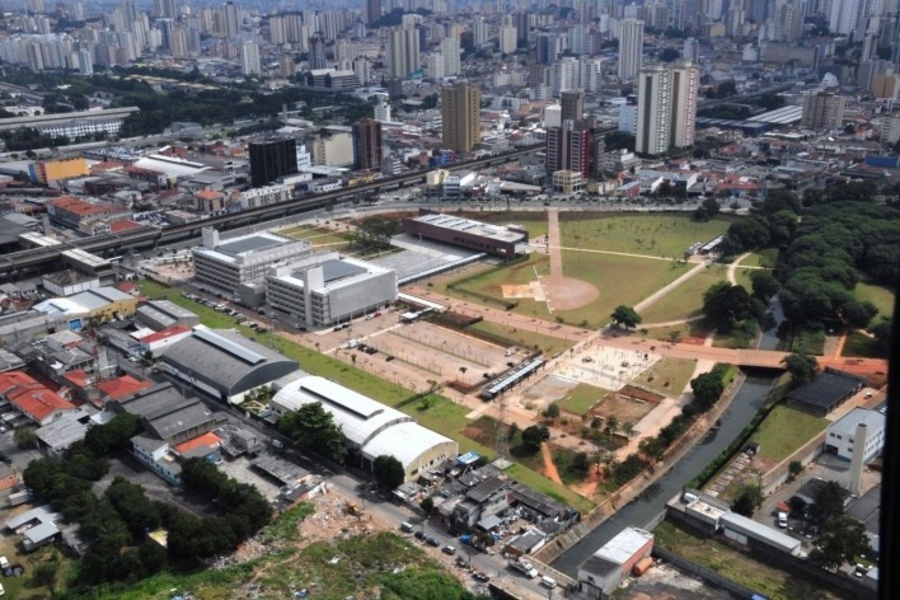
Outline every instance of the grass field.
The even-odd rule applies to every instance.
[[[815,436],[825,430],[829,423],[827,419],[813,416],[788,406],[779,405],[772,410],[750,439],[760,444],[760,457],[771,460],[777,463],[785,459]]]
[[[688,384],[696,366],[696,360],[690,359],[670,358],[666,357],[657,362],[635,379],[633,383],[671,397],[679,397]]]
[[[707,242],[724,233],[732,221],[728,218],[720,217],[705,223],[693,221],[689,214],[619,214],[580,212],[563,212],[559,214],[563,247],[580,248],[681,258],[691,245],[697,242]]]
[[[584,383],[580,383],[568,393],[557,403],[560,409],[574,414],[581,415],[587,412],[596,403],[605,397],[610,392],[599,387]]]
[[[653,530],[656,543],[716,572],[729,579],[752,589],[771,600],[830,600],[837,597],[828,594],[815,585],[774,565],[764,563],[721,542],[713,537],[695,535],[669,521],[664,521]]]
[[[496,335],[509,340],[520,347],[532,349],[536,348],[542,351],[546,356],[555,356],[573,346],[576,341],[552,337],[538,333],[519,329],[487,321],[482,321],[467,328],[467,330],[474,330]]]
[[[848,335],[847,339],[842,349],[841,355],[848,357],[873,358],[888,358],[888,354],[876,348],[875,341],[870,337],[862,333],[854,331]]]
[[[681,284],[659,299],[640,314],[645,324],[660,323],[682,319],[701,314],[703,302],[703,294],[713,285],[718,282],[727,280],[727,266],[714,264]]]
[[[876,318],[883,317],[891,317],[893,313],[895,295],[893,291],[882,286],[864,283],[858,283],[854,291],[854,295],[861,301],[869,301],[877,307],[879,312]]]
[[[328,229],[306,225],[299,225],[278,231],[282,235],[287,236],[295,239],[307,241],[315,247],[325,246],[332,247],[337,247],[349,243],[347,237],[342,234],[336,233]]]
[[[57,567],[56,582],[57,589],[62,588],[67,579],[74,574],[76,567],[75,561],[62,553],[54,546],[46,546],[31,553],[23,553],[19,548],[16,537],[9,535],[2,535],[0,539],[0,556],[5,556],[11,564],[21,563],[25,568],[25,575],[21,577],[4,577],[0,580],[3,584],[6,598],[28,600],[51,598],[48,588],[37,583],[32,578],[36,565],[43,563],[52,563]]]
[[[759,252],[752,253],[740,264],[748,266],[757,266],[771,269],[774,268],[778,258],[778,250],[773,248],[765,249]]]

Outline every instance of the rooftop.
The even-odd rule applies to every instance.
[[[830,409],[842,399],[852,393],[866,383],[866,379],[845,372],[830,370],[826,370],[820,374],[811,382],[795,390],[789,394],[789,400],[796,401],[826,409]]]
[[[494,225],[441,213],[423,215],[413,218],[412,220],[445,229],[467,233],[506,242],[517,242],[525,238],[525,234],[510,229],[504,226]]]
[[[605,559],[617,565],[624,565],[638,551],[648,543],[653,541],[653,537],[652,533],[633,527],[627,527],[614,537],[606,544],[596,551],[594,555]]]
[[[864,423],[871,432],[886,428],[886,415],[882,414],[875,410],[857,407],[828,427],[829,433],[833,433],[852,437],[855,433],[858,424]]]

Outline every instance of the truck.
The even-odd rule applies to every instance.
[[[517,558],[509,560],[509,566],[525,575],[527,578],[531,579],[537,576],[538,574],[532,563],[524,559]]]

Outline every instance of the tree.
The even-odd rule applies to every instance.
[[[338,425],[334,423],[332,415],[325,410],[321,403],[313,402],[302,405],[296,410],[286,414],[278,421],[278,428],[285,435],[293,440],[301,451],[311,452],[325,456],[339,463],[343,463],[346,453],[345,439]]]
[[[642,318],[634,309],[634,308],[623,305],[618,305],[610,316],[615,326],[623,326],[627,329],[635,328],[642,322]]]
[[[731,331],[738,322],[747,319],[752,313],[753,306],[750,296],[742,286],[734,286],[724,280],[713,285],[704,293],[703,302],[703,311],[708,322],[720,331]]]
[[[363,221],[350,233],[352,246],[364,253],[372,253],[388,249],[391,245],[391,239],[400,232],[400,222],[396,219],[374,217]]]
[[[19,428],[15,432],[13,438],[18,447],[22,449],[37,449],[39,446],[39,440],[34,427],[27,426]]]
[[[808,511],[812,520],[821,526],[823,526],[831,520],[843,515],[845,508],[844,502],[850,493],[839,483],[831,480],[822,482],[813,493],[812,503],[809,507]]]
[[[708,410],[718,401],[724,391],[724,384],[721,376],[714,371],[704,373],[691,380],[691,386],[694,397],[694,402],[701,412]]]
[[[701,222],[706,222],[713,218],[720,212],[721,208],[717,199],[713,197],[708,197],[695,209],[692,219]]]
[[[554,402],[547,406],[547,408],[543,411],[542,416],[549,419],[554,420],[558,418],[561,412],[559,406]]]
[[[665,48],[660,52],[659,56],[659,60],[666,63],[669,63],[679,59],[681,57],[681,53],[677,49],[673,48]]]
[[[846,515],[840,515],[827,522],[822,534],[813,543],[815,547],[809,554],[809,558],[813,563],[828,569],[835,569],[848,562],[853,563],[858,556],[869,553],[870,547],[865,527],[858,520]]]
[[[658,437],[652,436],[642,439],[639,443],[639,450],[648,458],[655,462],[658,462],[662,460],[665,454],[666,446]]]
[[[810,382],[815,378],[818,373],[818,363],[815,357],[803,354],[794,353],[785,357],[781,362],[791,376],[791,388],[797,388]]]
[[[876,349],[884,353],[889,352],[891,336],[892,328],[892,319],[884,318],[869,329],[873,336]]]
[[[32,576],[32,580],[35,585],[39,587],[44,587],[48,588],[50,592],[54,592],[56,585],[56,578],[59,565],[51,562],[41,562],[35,566]]]
[[[531,426],[522,431],[522,442],[526,449],[532,452],[539,450],[542,443],[550,439],[550,433],[548,428],[544,426]]]
[[[878,308],[868,301],[860,301],[853,299],[844,303],[840,310],[844,323],[853,328],[864,329],[869,326],[870,322],[878,314]]]
[[[803,466],[800,461],[794,460],[789,463],[788,468],[788,480],[793,481],[803,470]]]
[[[388,455],[379,455],[373,463],[373,475],[380,488],[391,493],[398,488],[406,480],[406,473],[401,463],[394,456]]]
[[[751,285],[753,296],[762,300],[768,300],[778,293],[780,286],[777,280],[770,271],[764,270],[757,270],[750,273]]]
[[[435,508],[434,502],[431,496],[426,496],[420,503],[420,507],[425,514],[429,517],[434,512]]]
[[[739,495],[732,504],[731,509],[736,513],[748,517],[752,517],[756,510],[761,506],[763,498],[760,486],[755,484],[745,486]]]
[[[139,417],[129,413],[121,413],[105,424],[91,426],[85,434],[84,443],[86,449],[97,457],[106,457],[112,450],[129,447],[131,438],[140,433],[141,429]]]
[[[635,137],[630,133],[622,131],[615,131],[607,134],[604,138],[605,148],[607,151],[611,151],[625,149],[629,151],[633,151],[635,147]]]

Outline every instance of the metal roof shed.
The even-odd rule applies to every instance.
[[[733,534],[738,534],[736,541],[744,541],[738,538],[743,536],[778,550],[795,555],[801,550],[802,542],[773,528],[733,512],[729,512],[720,518],[721,525],[730,539],[735,539]]]

